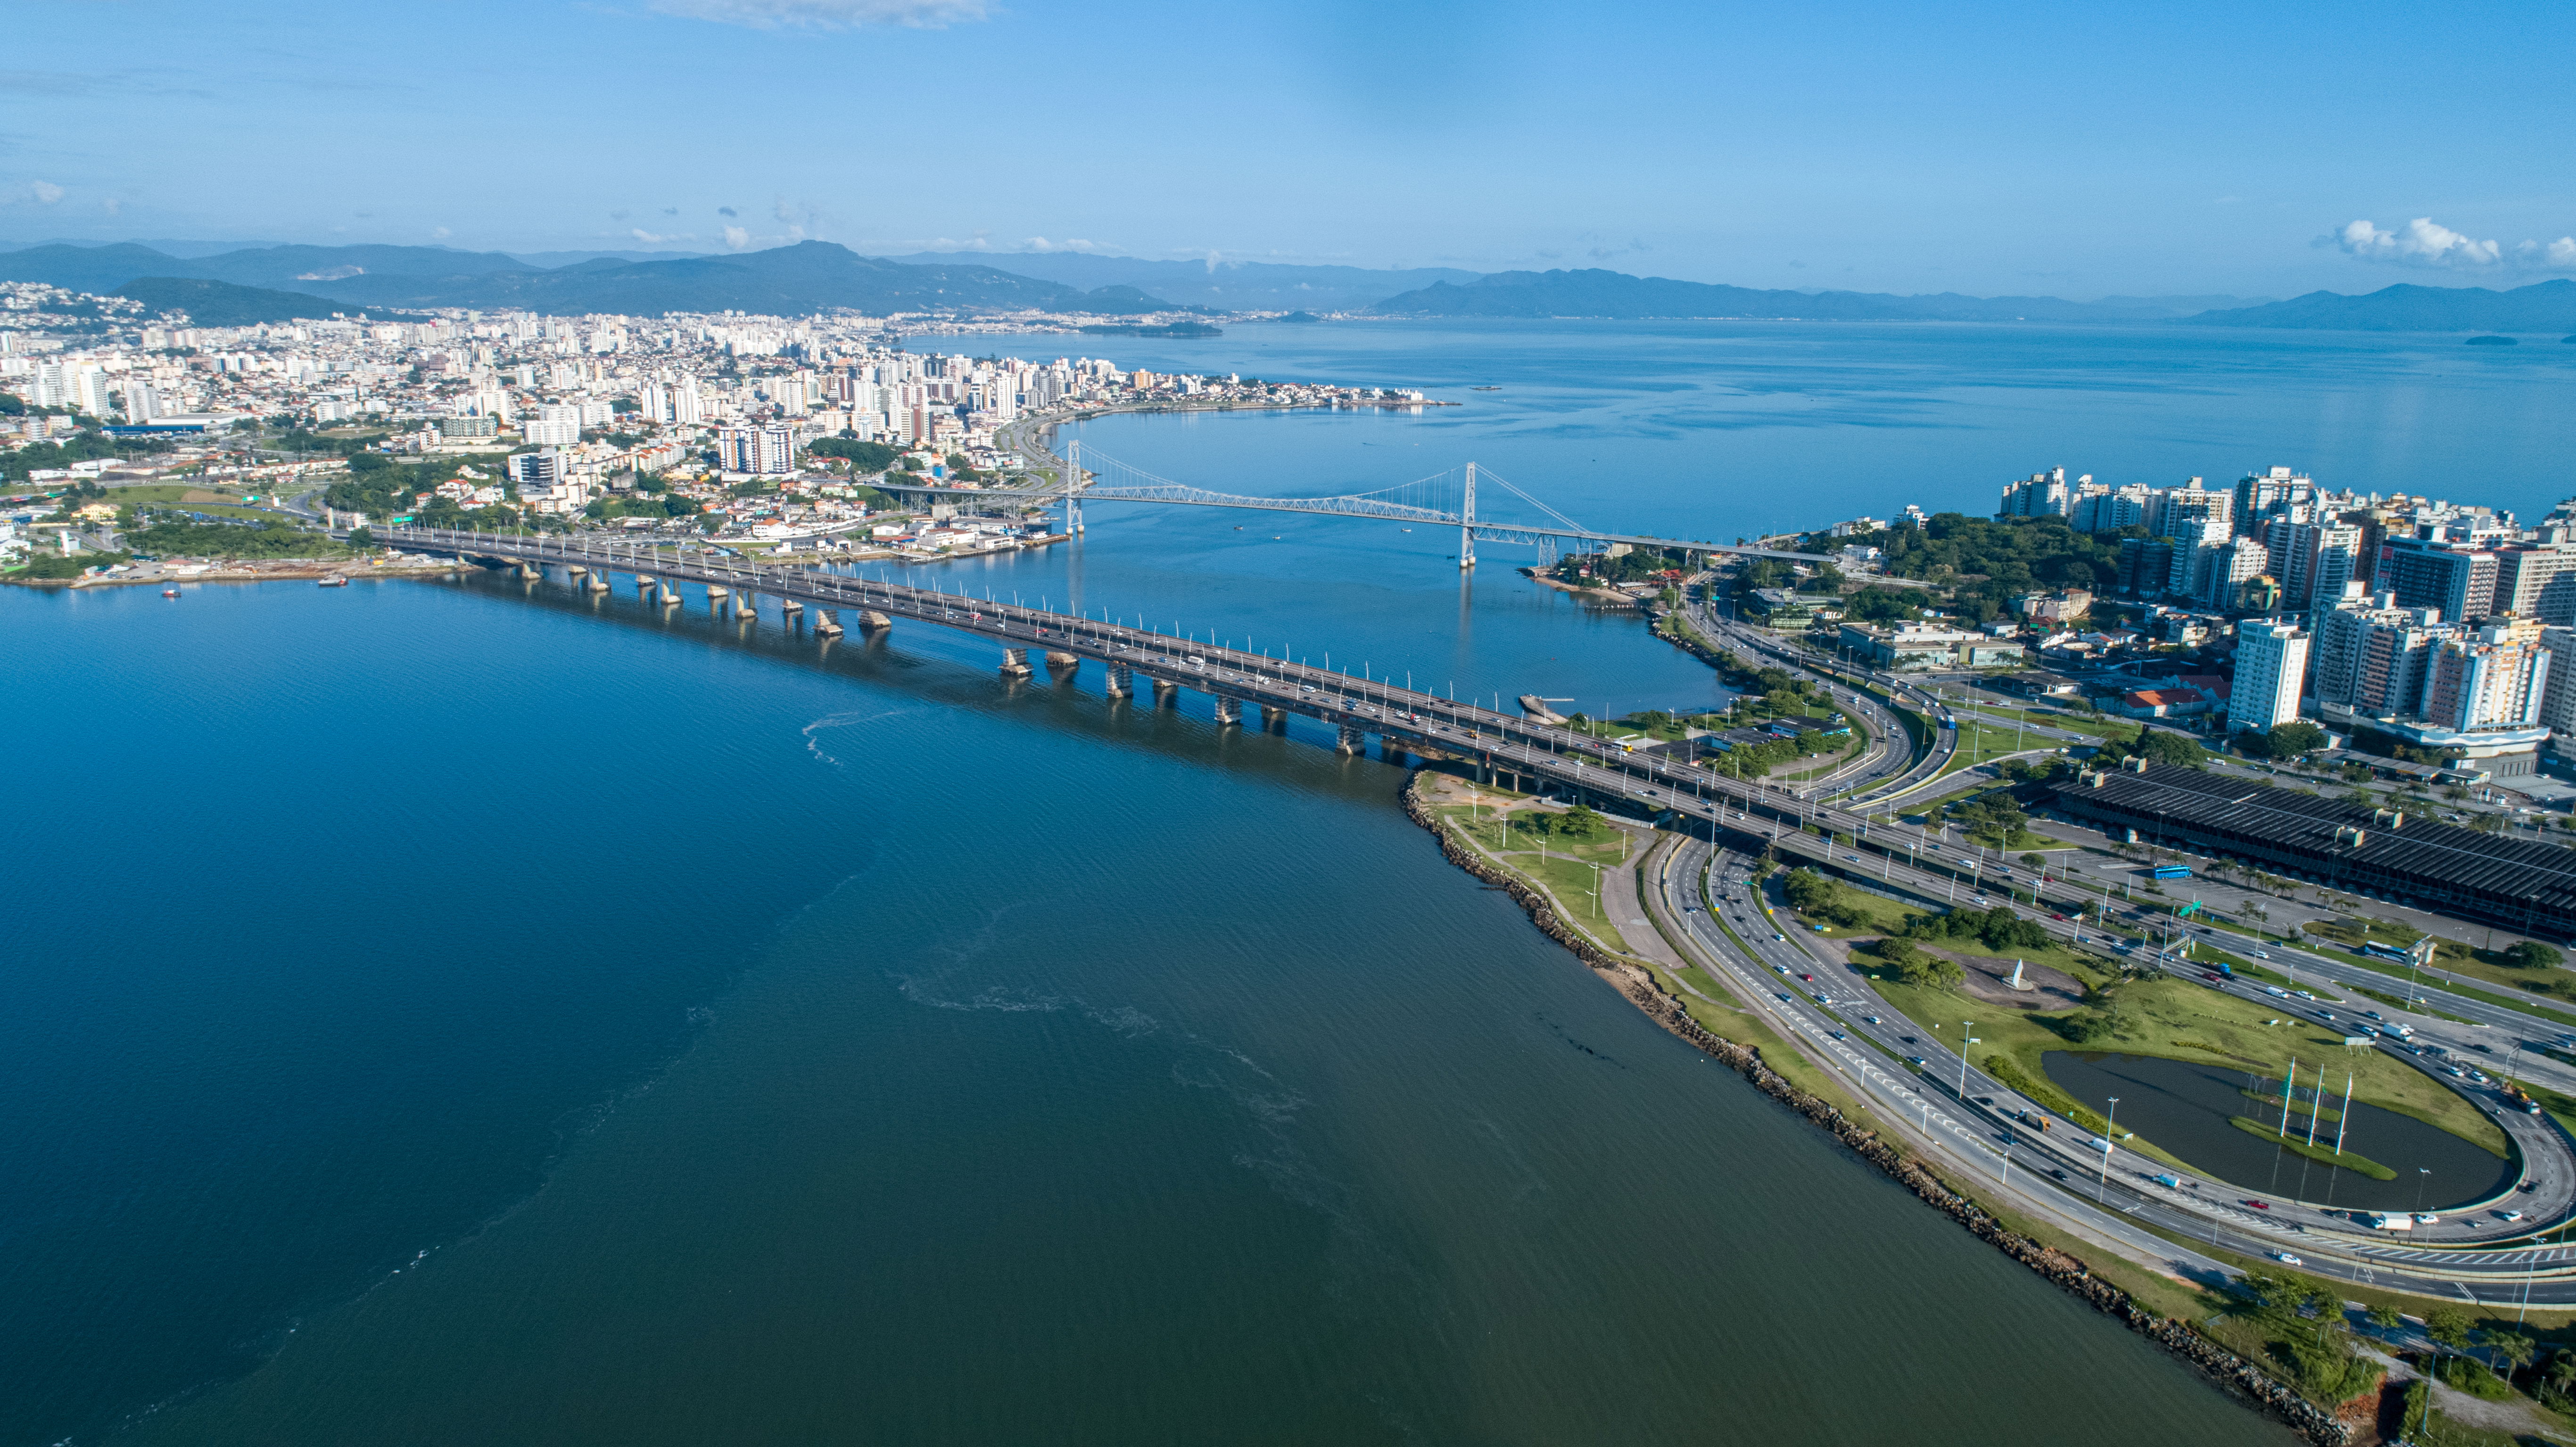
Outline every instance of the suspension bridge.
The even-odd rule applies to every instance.
[[[880,481],[872,485],[891,493],[936,497],[967,506],[1006,503],[1065,508],[1064,532],[1083,532],[1083,507],[1095,503],[1195,506],[1342,517],[1458,531],[1457,561],[1462,569],[1475,567],[1478,540],[1535,546],[1545,559],[1569,543],[1583,550],[1624,548],[1673,551],[1692,556],[1729,555],[1821,562],[1823,555],[1697,540],[1599,531],[1585,527],[1491,470],[1475,462],[1390,487],[1325,496],[1271,496],[1221,492],[1166,478],[1108,456],[1077,441],[1070,442],[1055,485],[1016,488],[968,487],[938,482]],[[1487,503],[1501,502],[1501,512],[1479,510],[1480,486]]]

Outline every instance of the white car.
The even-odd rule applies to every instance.
[[[2440,1219],[2437,1213],[2423,1212],[2416,1212],[2412,1218],[2417,1225],[2430,1226],[2438,1223]]]
[[[2303,1265],[2302,1259],[2297,1255],[2287,1252],[2273,1252],[2275,1259],[2284,1265],[2295,1266]]]

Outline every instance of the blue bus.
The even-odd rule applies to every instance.
[[[2359,948],[2359,953],[2365,956],[2400,963],[2413,963],[2413,953],[2406,947],[2365,940]]]
[[[2187,879],[2193,877],[2190,866],[2178,864],[2155,865],[2151,875],[2156,880]]]

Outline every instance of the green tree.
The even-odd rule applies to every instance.
[[[2143,729],[2133,751],[2153,762],[2195,769],[2205,768],[2208,757],[2207,751],[2196,741],[2176,731]]]
[[[2315,723],[2302,719],[2277,724],[2269,733],[2271,758],[2292,758],[2326,747],[2328,740],[2325,731]]]
[[[2512,967],[2530,969],[2552,969],[2560,967],[2565,960],[2561,951],[2536,941],[2525,940],[2514,945],[2501,952],[2504,962]]]
[[[2441,1306],[2426,1312],[2424,1323],[2427,1334],[2436,1345],[2457,1352],[2466,1350],[2474,1323],[2468,1315],[2457,1307]]]
[[[2528,1365],[2534,1359],[2537,1344],[2531,1337],[2511,1331],[2487,1332],[2485,1344],[2492,1358],[2501,1361],[2504,1365],[2500,1374],[2508,1378]]]

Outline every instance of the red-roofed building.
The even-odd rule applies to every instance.
[[[2165,687],[2126,694],[2112,710],[2122,716],[2141,719],[2189,717],[2209,713],[2214,705],[2211,695],[2192,687]]]

